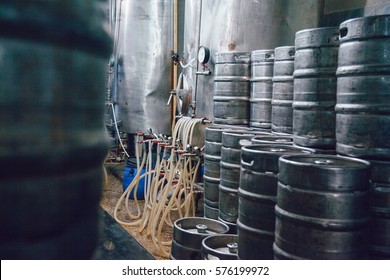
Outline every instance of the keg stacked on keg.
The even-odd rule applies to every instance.
[[[295,46],[284,46],[275,48],[275,54],[274,58],[272,94],[271,108],[272,132],[278,133],[289,134],[293,134],[292,128],[293,112],[292,105],[293,101],[294,85],[293,73],[294,71]]]
[[[204,216],[208,218],[214,219],[218,219],[219,213],[219,195],[220,173],[221,152],[222,142],[222,135],[223,131],[228,131],[241,130],[239,131],[249,130],[249,128],[242,127],[238,126],[218,125],[212,125],[205,128],[205,139],[204,162],[204,174],[203,178],[204,182]]]
[[[215,54],[214,85],[213,107],[214,121],[217,124],[242,125],[249,125],[249,114],[250,84],[250,53],[246,52],[221,52]]]
[[[293,109],[293,126],[294,144],[299,146],[330,150],[335,150],[335,114],[334,107],[336,103],[336,75],[339,40],[339,32],[338,27],[326,27],[297,31],[295,39],[295,51],[294,80]]]
[[[278,174],[279,170],[278,163],[279,156],[285,155],[314,153],[314,150],[305,148],[295,147],[290,144],[278,144],[275,140],[274,144],[266,144],[248,145],[241,148],[241,161],[240,182],[238,192],[239,198],[237,228],[238,242],[238,259],[274,259],[273,245],[275,236],[275,208],[277,192]],[[260,142],[263,136],[257,136],[252,141]],[[269,139],[264,141],[270,141]]]
[[[368,227],[370,219],[369,202],[368,204],[369,191],[370,162],[362,160],[332,155],[313,155],[301,155],[283,156],[279,158],[279,168],[277,196],[274,252],[277,259],[367,259]]]
[[[270,134],[268,132],[256,131],[228,131],[222,133],[222,144],[221,153],[220,174],[219,197],[219,219],[229,225],[232,233],[236,233],[236,223],[238,216],[238,190],[240,182],[241,154],[241,150],[242,146],[249,144],[252,138],[258,135]]]
[[[390,258],[390,216],[389,189],[390,177],[389,173],[390,159],[390,59],[390,15],[365,17],[348,20],[340,24],[340,44],[337,74],[336,134],[336,150],[338,154],[366,159],[372,162],[371,188],[372,196],[372,203],[371,207],[373,219],[371,225],[370,251],[373,258]]]
[[[251,52],[251,79],[250,102],[250,126],[267,129],[271,129],[271,112],[272,90],[272,84],[274,61],[274,49],[270,50],[257,50]]]

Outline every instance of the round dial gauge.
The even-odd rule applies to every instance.
[[[200,46],[198,50],[198,59],[199,63],[204,64],[206,64],[209,60],[210,56],[210,52],[209,48],[202,46]]]

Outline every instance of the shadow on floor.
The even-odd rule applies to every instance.
[[[102,223],[101,236],[98,243],[97,250],[93,259],[98,260],[152,260],[156,259],[125,230],[105,211],[100,207],[100,214]]]

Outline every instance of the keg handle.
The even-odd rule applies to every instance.
[[[241,62],[248,63],[250,62],[250,56],[246,55],[239,55],[237,56],[238,55],[234,56],[234,58],[237,62]]]
[[[274,54],[272,53],[268,53],[266,54],[265,55],[265,61],[271,61],[269,60],[273,61],[274,59]]]
[[[346,27],[344,27],[339,30],[339,34],[340,38],[342,38],[346,36],[347,36],[348,32],[348,28]]]
[[[241,159],[241,165],[248,166],[248,167],[252,167],[254,164],[254,160],[253,160],[250,162],[245,162],[245,161]]]

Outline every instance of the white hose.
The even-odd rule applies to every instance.
[[[142,157],[140,155],[139,139],[137,138],[136,144],[137,172],[134,178],[128,187],[119,199],[114,211],[114,217],[117,222],[125,226],[138,226],[138,232],[146,231],[146,235],[150,237],[157,251],[157,253],[164,257],[169,257],[169,253],[165,247],[171,244],[171,240],[163,240],[162,231],[164,224],[173,227],[173,222],[171,216],[171,212],[177,212],[180,217],[195,216],[194,187],[197,172],[201,161],[196,154],[192,154],[190,150],[186,150],[187,145],[192,145],[192,139],[195,127],[203,120],[199,119],[193,119],[186,117],[182,117],[177,121],[172,133],[172,142],[170,146],[156,141],[143,141],[143,147],[148,143],[148,147],[143,149]],[[133,190],[134,196],[134,203],[137,209],[135,214],[131,212],[128,206],[128,199],[126,199],[126,213],[130,221],[123,221],[117,218],[117,212],[125,197],[128,198],[131,190]],[[142,212],[140,209],[136,195],[135,196],[139,181],[144,177],[144,192],[145,202]],[[152,157],[152,145],[157,144],[157,156],[155,166],[153,170]],[[141,176],[140,174],[145,165],[146,169],[145,173]],[[161,158],[161,152],[163,146],[163,152]],[[139,163],[139,158],[143,159]]]

